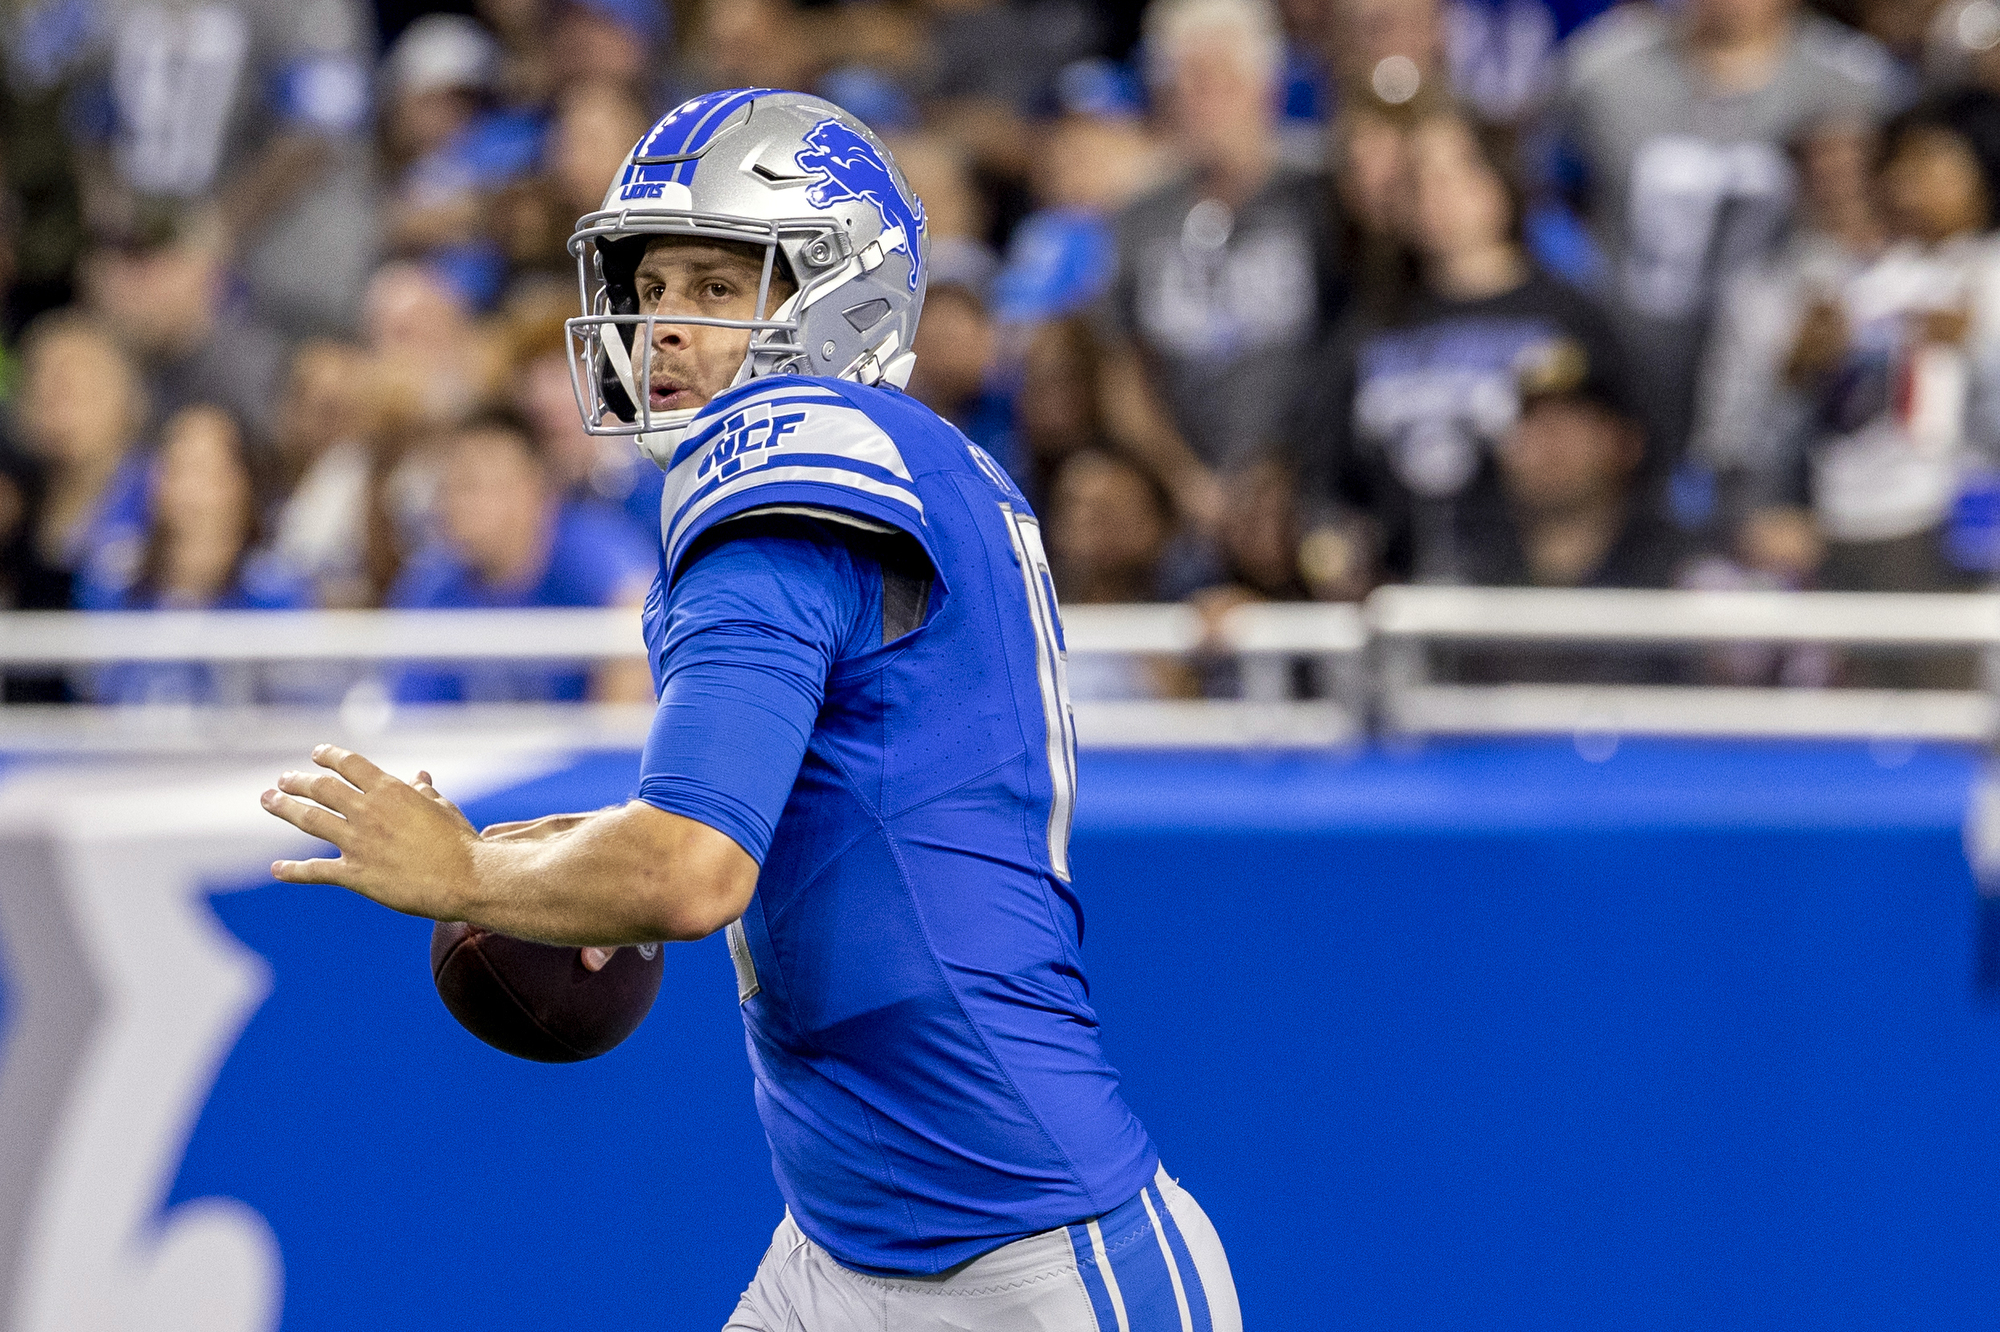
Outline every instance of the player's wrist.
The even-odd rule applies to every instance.
[[[496,916],[503,913],[507,902],[519,894],[509,890],[509,883],[520,878],[520,861],[540,845],[536,840],[484,839],[475,834],[466,838],[460,871],[445,877],[443,895],[451,913],[437,918],[462,921],[497,929]]]

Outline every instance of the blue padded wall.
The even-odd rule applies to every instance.
[[[1468,744],[1344,757],[1085,756],[1074,858],[1089,917],[1084,949],[1112,1055],[1172,1169],[1206,1205],[1230,1244],[1249,1328],[1379,1330],[1968,1328],[1992,1323],[2000,1292],[2000,1011],[1975,984],[1977,901],[1959,837],[1977,759],[1949,749],[1625,743],[1607,763],[1585,763],[1569,744]],[[592,1064],[551,1069],[507,1060],[461,1033],[430,993],[426,926],[329,889],[273,886],[214,899],[224,923],[271,962],[276,986],[229,1059],[194,1134],[173,1198],[234,1195],[268,1217],[285,1254],[287,1332],[358,1329],[719,1328],[780,1213],[749,1091],[729,964],[719,939],[673,950],[659,1007],[628,1045]],[[475,805],[479,822],[612,802],[631,788],[634,756],[613,753]]]

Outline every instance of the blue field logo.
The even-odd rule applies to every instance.
[[[795,162],[802,170],[822,176],[807,192],[812,205],[823,208],[846,199],[862,200],[875,208],[882,219],[885,252],[903,252],[910,258],[909,288],[916,291],[921,269],[921,236],[925,219],[921,201],[905,195],[879,152],[868,140],[838,119],[828,118],[818,123],[805,137],[808,147],[795,155]]]

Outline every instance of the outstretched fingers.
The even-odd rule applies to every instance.
[[[345,860],[320,858],[302,861],[279,860],[272,863],[271,871],[274,878],[283,882],[306,884],[324,884],[351,887],[346,878],[346,864]]]
[[[329,744],[315,746],[312,756],[314,762],[337,773],[362,792],[370,792],[382,785],[396,780],[359,753]]]
[[[281,775],[277,783],[278,789],[286,794],[312,800],[344,817],[351,817],[356,811],[363,797],[361,792],[341,778],[330,773],[311,773],[288,771]]]
[[[266,810],[310,835],[346,850],[344,843],[350,826],[345,819],[318,805],[292,797],[279,790],[264,791],[261,802]]]

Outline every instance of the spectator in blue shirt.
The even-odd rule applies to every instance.
[[[168,421],[153,475],[138,559],[128,582],[101,590],[104,610],[276,610],[308,608],[311,598],[309,582],[260,547],[262,527],[258,490],[242,425],[227,409],[205,404],[185,408]],[[99,701],[122,703],[250,703],[271,700],[258,667],[250,664],[123,663],[98,672],[92,692]]]
[[[414,558],[389,592],[389,606],[416,609],[511,609],[535,607],[631,606],[636,646],[638,609],[658,566],[657,546],[624,513],[593,501],[566,500],[532,431],[512,413],[484,413],[456,432],[445,449],[438,501],[439,540]],[[447,669],[413,666],[397,677],[392,690],[398,702],[652,701],[650,675],[642,660],[598,666],[491,663]]]

